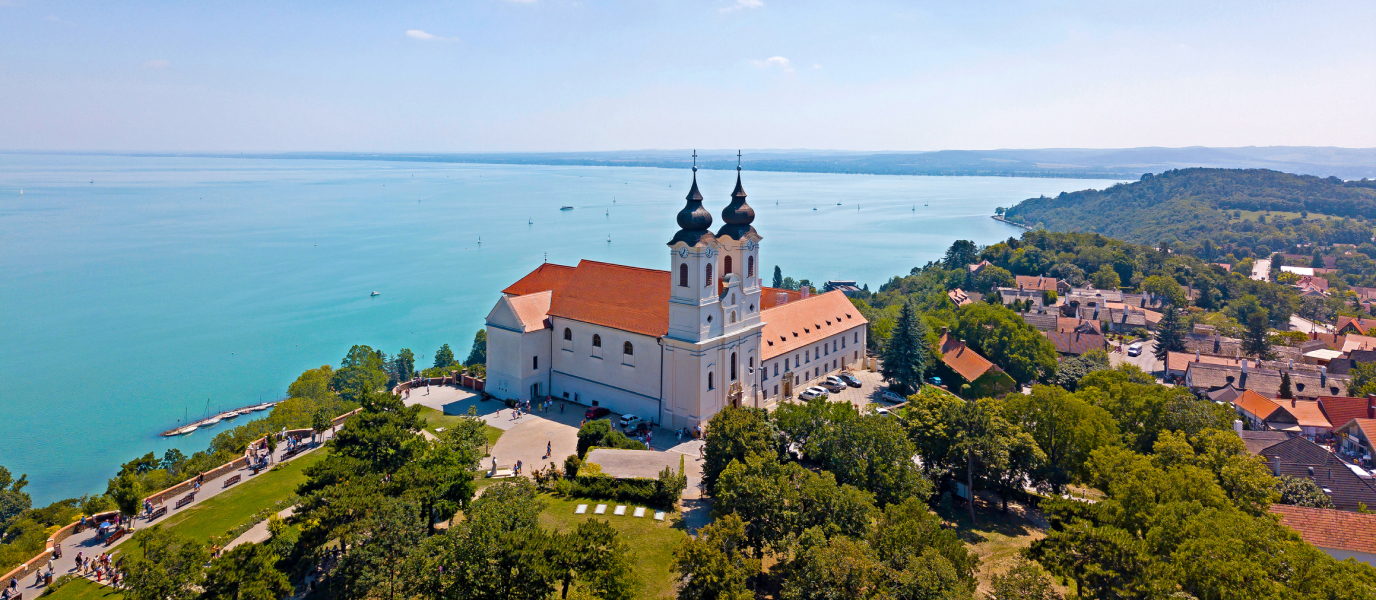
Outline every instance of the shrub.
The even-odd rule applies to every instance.
[[[577,454],[571,454],[564,460],[564,476],[569,479],[575,478],[578,474],[579,470],[582,465],[582,461]]]
[[[622,432],[614,430],[611,423],[608,419],[599,419],[586,422],[579,428],[577,449],[579,457],[585,457],[588,450],[595,447],[645,450],[645,446],[639,442],[629,439]]]

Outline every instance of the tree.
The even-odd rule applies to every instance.
[[[772,287],[780,289],[784,289],[784,281],[781,269],[777,264],[774,269],[772,281]]]
[[[1289,372],[1283,372],[1279,390],[1279,398],[1284,399],[1289,399],[1293,398],[1292,383]]]
[[[921,386],[930,364],[930,352],[928,348],[928,339],[929,332],[924,320],[916,311],[911,302],[904,302],[899,317],[889,342],[884,349],[881,373],[885,378],[898,384],[906,394],[915,391]]]
[[[1054,384],[1067,390],[1074,391],[1078,388],[1080,381],[1090,373],[1111,368],[1108,355],[1104,350],[1095,348],[1081,355],[1063,360],[1057,366]]]
[[[871,414],[859,416],[832,422],[819,433],[814,456],[825,468],[833,473],[839,483],[851,485],[874,494],[879,505],[883,506],[912,497],[925,499],[931,495],[933,487],[913,461],[916,449],[896,420],[883,415]]]
[[[909,498],[900,503],[892,504],[885,508],[868,536],[869,543],[885,566],[897,572],[930,570],[937,571],[949,570],[954,580],[946,589],[965,593],[951,596],[968,598],[976,583],[975,574],[979,564],[978,556],[969,550],[954,529],[945,528],[941,519],[928,508],[926,503],[916,498]],[[902,597],[943,598],[947,596],[923,595]]]
[[[810,530],[801,543],[802,547],[792,562],[780,596],[784,600],[820,600],[834,598],[873,600],[891,597],[883,592],[888,586],[886,570],[865,542],[842,536],[828,538],[817,530]]]
[[[1057,387],[1035,385],[1030,395],[1011,394],[1005,401],[1007,418],[1029,433],[1047,458],[1035,479],[1049,483],[1054,492],[1060,493],[1066,484],[1075,481],[1083,481],[1088,477],[1087,464],[1090,456],[1097,448],[1117,443],[1119,435],[1117,424],[1107,411],[1083,399],[1078,395]]]
[[[346,401],[353,402],[360,402],[363,395],[381,390],[387,384],[388,376],[378,352],[365,345],[354,345],[341,363],[341,368],[333,374],[331,384]]]
[[[453,352],[447,343],[442,345],[435,355],[434,364],[434,368],[440,368],[447,367],[455,363],[455,357]]]
[[[994,265],[989,265],[980,270],[974,277],[972,283],[972,287],[977,291],[988,294],[992,292],[999,287],[1010,287],[1014,285],[1016,280],[1011,272],[1004,268]]]
[[[200,543],[183,537],[171,530],[156,526],[138,531],[129,542],[140,548],[142,556],[136,556],[125,560],[125,596],[131,600],[192,600],[202,595],[198,589],[204,573],[203,566],[209,558],[209,551]]]
[[[958,321],[954,333],[982,355],[999,366],[1018,383],[1025,383],[1051,376],[1055,371],[1058,356],[1053,343],[1015,313],[1004,308],[980,303],[961,306],[956,313]]]
[[[1121,287],[1121,279],[1119,275],[1110,264],[1104,264],[1091,276],[1091,280],[1095,288],[1110,290],[1115,290]]]
[[[305,371],[288,387],[288,397],[293,398],[304,398],[317,401],[328,399],[334,395],[330,388],[334,373],[333,369],[328,365],[324,365],[318,368]]]
[[[728,515],[700,529],[697,537],[686,538],[674,552],[674,567],[679,577],[678,600],[753,600],[756,596],[747,586],[749,579],[760,572],[760,561],[748,558],[744,553],[746,539],[743,520],[734,515]]]
[[[585,457],[588,450],[595,447],[644,450],[645,446],[640,442],[630,439],[622,432],[614,429],[609,419],[596,419],[583,423],[577,434],[578,441],[577,450],[580,458]]]
[[[397,377],[399,381],[406,381],[415,377],[415,360],[414,353],[411,349],[402,348],[395,359]]]
[[[311,427],[317,439],[319,435],[330,429],[332,422],[332,418],[327,410],[321,409],[312,414],[312,422]]]
[[[247,543],[234,548],[215,559],[207,570],[204,586],[204,600],[278,600],[291,594],[293,589],[286,575],[277,569],[275,564],[280,558],[264,544]]]
[[[0,465],[0,531],[7,530],[10,520],[31,507],[32,502],[30,496],[21,490],[27,485],[27,475],[21,475],[16,481],[10,471],[4,467]]]
[[[1242,339],[1242,348],[1244,352],[1262,359],[1269,359],[1274,356],[1269,339],[1269,311],[1263,307],[1257,297],[1249,294],[1245,296],[1230,306],[1235,317],[1245,327]]]
[[[333,454],[362,462],[372,473],[381,474],[395,473],[399,468],[411,460],[417,447],[413,442],[424,425],[417,406],[405,407],[399,398],[389,393],[370,393],[362,397],[362,410],[348,419],[345,425],[332,440]]]
[[[131,518],[141,510],[145,491],[141,481],[134,472],[126,470],[115,478],[109,480],[106,495],[112,499],[121,513],[127,518]]]
[[[1158,360],[1165,361],[1169,352],[1182,352],[1186,350],[1185,337],[1187,324],[1181,320],[1176,306],[1172,304],[1166,307],[1155,336],[1155,345],[1153,353]]]
[[[710,493],[715,493],[717,478],[733,460],[745,461],[749,456],[781,456],[780,434],[769,418],[766,410],[742,407],[723,409],[711,418],[707,427],[703,449],[703,484]]]
[[[1002,574],[995,575],[991,578],[990,587],[986,600],[1061,600],[1060,594],[1055,591],[1052,580],[1036,564],[1020,558],[1012,568]]]
[[[387,500],[364,522],[363,529],[367,536],[365,543],[355,545],[344,554],[333,574],[337,579],[338,596],[343,600],[363,600],[367,599],[394,600],[412,597],[411,590],[414,583],[407,569],[410,565],[407,558],[422,539],[425,531],[417,507],[398,500]]]
[[[1376,394],[1376,363],[1357,363],[1350,369],[1351,381],[1349,388],[1349,395],[1353,397],[1364,397],[1371,394]]]
[[[629,600],[635,596],[636,578],[631,560],[629,547],[607,521],[588,520],[581,523],[570,533],[561,535],[556,544],[557,556],[553,562],[561,576],[561,588],[560,598],[567,598],[571,586],[576,582],[600,600]]]
[[[969,240],[956,240],[948,249],[945,254],[943,261],[943,268],[950,270],[963,268],[978,261],[978,250],[974,242]]]
[[[1180,284],[1170,277],[1162,275],[1154,275],[1144,279],[1141,284],[1143,291],[1163,300],[1168,304],[1181,308],[1187,306],[1188,300]]]
[[[474,341],[468,357],[465,361],[465,365],[486,365],[487,341],[487,333],[485,329],[479,329],[475,335]]]
[[[1279,497],[1277,503],[1315,508],[1334,508],[1331,498],[1311,479],[1291,477],[1287,475],[1283,475],[1276,479],[1275,487]]]

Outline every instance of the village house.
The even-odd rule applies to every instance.
[[[957,379],[950,382],[949,389],[959,391],[963,383],[970,383],[970,397],[1000,396],[1016,388],[1016,382],[1008,375],[987,359],[968,347],[965,343],[944,331],[938,345],[942,363],[945,367],[948,375],[957,375]]]
[[[1371,474],[1360,467],[1343,462],[1326,449],[1305,438],[1296,437],[1267,447],[1259,451],[1258,455],[1265,459],[1274,477],[1286,476],[1311,480],[1328,496],[1336,508],[1348,511],[1357,511],[1361,505],[1376,506],[1376,493]]]
[[[959,288],[951,289],[947,294],[949,299],[958,307],[973,303],[979,301],[977,293],[967,293]]]
[[[1331,509],[1314,508],[1280,504],[1272,504],[1268,511],[1272,514],[1278,516],[1281,524],[1297,532],[1304,541],[1316,547],[1337,560],[1353,559],[1376,567],[1376,515]]]
[[[1356,317],[1341,316],[1337,318],[1335,329],[1337,334],[1347,334],[1354,333],[1365,336],[1371,333],[1376,333],[1376,319],[1368,319]]]
[[[1056,346],[1057,352],[1063,356],[1079,356],[1091,350],[1107,350],[1107,339],[1099,333],[1098,328],[1086,321],[1068,329],[1061,329],[1054,331],[1042,331],[1043,335],[1049,339]]]
[[[1019,289],[1056,292],[1058,296],[1063,297],[1069,294],[1071,287],[1066,281],[1041,275],[1033,276],[1020,276],[1015,276],[1016,286]]]
[[[1346,395],[1349,380],[1347,376],[1329,375],[1325,367],[1308,365],[1265,362],[1259,365],[1250,359],[1241,359],[1237,365],[1225,364],[1210,364],[1206,362],[1190,362],[1187,366],[1183,378],[1184,384],[1197,394],[1202,395],[1230,384],[1239,389],[1249,389],[1269,398],[1280,397],[1283,375],[1288,374],[1291,381],[1291,391],[1294,396],[1311,399],[1321,395]]]

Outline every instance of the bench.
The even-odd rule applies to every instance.
[[[160,505],[149,514],[148,521],[152,521],[166,515],[168,511],[167,505]]]
[[[195,501],[195,492],[186,495],[178,500],[177,501],[174,508],[179,509]]]
[[[221,488],[226,488],[231,486],[237,483],[241,480],[241,475],[237,474],[227,479],[226,479]]]
[[[115,530],[105,541],[104,544],[107,547],[112,545],[118,540],[124,536],[125,532],[126,531],[122,528]]]

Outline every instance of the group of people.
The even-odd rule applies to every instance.
[[[84,576],[94,576],[96,582],[100,583],[108,579],[111,585],[118,587],[121,583],[123,578],[123,556],[112,563],[109,553],[103,553],[95,557],[85,557],[79,552],[76,558],[78,573]],[[52,570],[52,565],[50,562],[49,567],[50,575]]]

